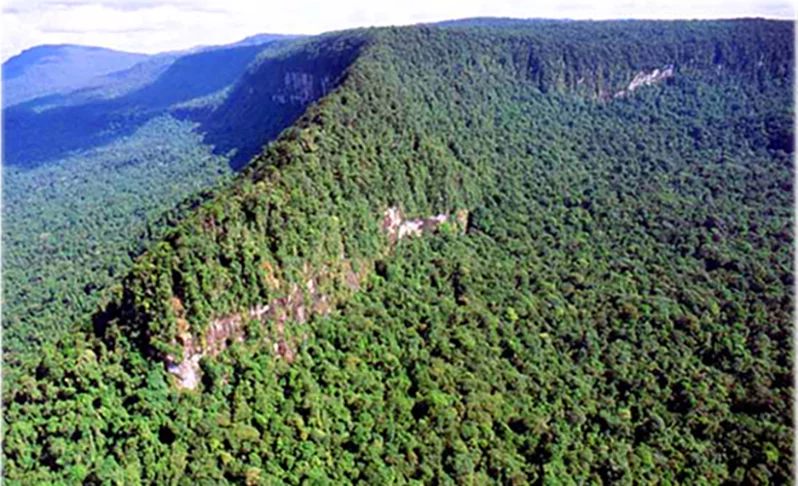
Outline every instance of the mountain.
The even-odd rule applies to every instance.
[[[231,165],[234,170],[239,170],[262,149],[265,140],[272,140],[300,116],[308,105],[318,100],[338,85],[345,73],[346,69],[356,58],[365,40],[358,36],[339,38],[332,36],[329,41],[319,42],[296,41],[288,43],[284,48],[262,53],[257,64],[248,69],[223,97],[210,105],[185,104],[175,111],[180,115],[200,122],[207,143],[211,144],[221,153],[235,152],[231,157]]]
[[[80,88],[99,76],[126,69],[148,58],[146,54],[123,52],[104,48],[75,45],[41,45],[26,50],[3,63],[3,108],[42,96],[69,92]]]
[[[283,40],[281,41],[297,39],[306,36],[298,35],[275,34],[269,33],[263,33],[247,37],[239,41],[232,44],[234,46],[241,46],[256,45]]]
[[[128,68],[93,78],[77,89],[63,93],[41,96],[12,107],[18,109],[22,108],[34,110],[38,112],[60,107],[80,105],[95,101],[113,99],[138,90],[152,83],[161,75],[178,59],[188,53],[182,52],[171,52],[149,56],[143,61],[135,64]]]
[[[96,147],[131,133],[152,117],[169,112],[179,107],[192,106],[221,102],[238,79],[245,74],[248,67],[265,51],[279,53],[290,45],[292,41],[274,41],[265,43],[231,47],[205,48],[179,56],[157,55],[127,70],[113,73],[91,86],[68,94],[44,97],[4,109],[4,132],[7,136],[4,148],[4,164],[30,167],[48,163],[72,151]],[[48,144],[40,143],[42,133],[48,134]]]
[[[197,53],[224,50],[229,48],[261,46],[274,42],[298,39],[303,36],[264,33],[251,36],[232,44],[215,46],[200,46],[180,51],[170,51],[152,55],[126,53],[98,47],[67,45],[41,45],[27,50],[4,63],[4,107],[32,101],[26,106],[45,109],[57,106],[82,104],[93,100],[114,98],[141,88],[155,81],[175,60]]]
[[[49,483],[438,484],[650,483],[785,484],[792,478],[792,372],[794,27],[791,22],[749,20],[686,22],[576,22],[446,28],[423,26],[356,30],[305,39],[247,71],[221,102],[182,107],[212,126],[228,116],[257,125],[260,104],[304,102],[303,113],[231,179],[186,207],[106,294],[102,308],[56,344],[46,343],[16,364],[5,397],[4,475],[11,484]]]
[[[30,347],[32,343],[57,339],[72,323],[93,311],[103,291],[130,268],[133,258],[161,233],[161,216],[183,201],[225,179],[266,143],[295,121],[306,107],[336,85],[346,64],[338,62],[326,65],[327,49],[315,54],[291,48],[291,40],[258,45],[204,49],[169,59],[159,54],[136,66],[145,74],[121,72],[117,82],[97,91],[85,90],[49,100],[41,99],[4,110],[4,166],[5,194],[3,235],[5,280],[4,299],[5,350],[8,354]],[[350,60],[354,55],[354,46],[342,46]],[[251,94],[257,92],[258,103],[250,107]],[[147,81],[152,68],[161,72]]]

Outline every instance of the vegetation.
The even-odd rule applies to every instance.
[[[357,55],[340,85],[315,104],[230,183],[219,189],[139,258],[90,323],[16,364],[14,382],[5,389],[4,471],[9,484],[53,483],[445,484],[785,484],[792,476],[793,99],[793,25],[785,21],[559,23],[393,28],[342,33],[310,41],[303,50],[358,43]],[[167,355],[180,355],[186,332],[201,341],[211,341],[210,322],[243,313],[247,338],[201,360],[202,382],[196,390],[180,390],[163,365]],[[412,218],[468,210],[464,233],[448,222],[419,238],[393,239],[383,231],[384,212],[395,205]],[[331,305],[329,311],[289,313],[288,318],[246,319],[257,306],[289,301],[310,278]],[[638,75],[671,68],[674,74],[632,91],[628,86]],[[275,345],[278,336],[295,349],[290,358]]]
[[[211,148],[201,144],[201,136],[193,132],[193,124],[165,116],[151,120],[131,136],[103,147],[70,155],[58,162],[30,169],[6,165],[2,170],[5,188],[3,232],[4,306],[4,350],[12,354],[36,348],[43,342],[57,338],[79,318],[85,318],[96,310],[102,290],[116,282],[128,272],[133,260],[166,226],[152,223],[160,220],[162,214],[195,194],[219,181],[230,172],[227,158],[211,154]]]
[[[4,129],[8,135],[4,145],[5,165],[34,167],[61,159],[69,152],[94,148],[108,144],[121,137],[129,136],[152,118],[169,113],[172,106],[202,98],[230,87],[265,47],[255,45],[233,48],[215,49],[175,58],[169,55],[165,60],[158,57],[131,69],[128,74],[109,86],[101,86],[93,90],[78,91],[65,96],[47,97],[4,110]],[[49,134],[48,143],[41,143],[41,133]]]
[[[333,42],[292,51],[289,43],[216,49],[180,57],[159,77],[132,93],[99,102],[82,100],[83,93],[72,94],[64,106],[38,111],[26,106],[6,111],[4,130],[7,141],[3,168],[5,181],[4,230],[4,319],[6,359],[16,363],[18,354],[59,337],[81,319],[88,320],[97,307],[104,289],[127,273],[135,257],[179,219],[180,214],[208,196],[205,191],[230,172],[230,166],[240,168],[242,158],[253,153],[299,117],[306,106],[334,86],[358,44]],[[260,53],[263,57],[248,70],[244,68]],[[246,77],[236,80],[245,70]]]
[[[116,71],[124,70],[148,59],[146,54],[122,52],[104,48],[73,45],[42,45],[31,48],[3,62],[3,108],[46,96],[51,96],[79,89],[94,84],[103,76]]]

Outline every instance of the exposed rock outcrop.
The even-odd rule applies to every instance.
[[[432,232],[436,230],[444,223],[448,222],[450,218],[449,212],[418,219],[403,219],[401,211],[396,206],[392,206],[385,211],[383,221],[383,230],[388,236],[391,243],[404,238],[411,237],[418,237],[426,233]],[[456,212],[454,222],[464,233],[466,229],[468,214],[467,210],[460,210]]]
[[[247,320],[254,320],[265,328],[268,322],[274,323],[271,333],[267,333],[261,344],[271,347],[276,356],[290,363],[294,360],[299,340],[296,333],[287,333],[286,325],[290,322],[300,325],[305,323],[311,315],[327,315],[331,308],[332,298],[321,291],[321,281],[327,279],[338,279],[351,293],[359,290],[370,269],[370,262],[347,258],[342,245],[338,263],[339,267],[336,271],[324,266],[316,271],[304,266],[304,286],[292,284],[283,296],[272,299],[268,304],[254,307],[245,312],[224,316],[213,320],[202,338],[191,335],[181,301],[177,298],[172,298],[171,304],[177,318],[178,332],[172,344],[180,347],[183,356],[180,360],[172,354],[166,355],[164,360],[168,372],[175,376],[177,387],[191,390],[196,388],[200,382],[200,362],[203,357],[214,357],[236,342],[245,342],[248,338],[246,330]],[[468,211],[459,209],[451,219],[448,212],[424,218],[404,219],[400,208],[393,206],[384,212],[381,230],[387,235],[391,245],[402,239],[416,237],[436,231],[443,223],[450,221],[464,233],[467,227]],[[285,284],[277,277],[277,271],[268,262],[264,264],[270,286],[278,293]],[[389,246],[385,252],[392,251]]]
[[[306,104],[325,95],[333,86],[333,82],[330,76],[326,75],[318,77],[311,73],[303,72],[286,72],[284,76],[284,88],[279,92],[272,95],[272,100],[283,104],[291,102],[292,103]]]
[[[656,69],[648,73],[641,71],[637,73],[626,89],[616,92],[614,97],[618,98],[632,92],[641,87],[657,84],[674,75],[674,67],[669,65],[664,67],[662,70]]]
[[[178,317],[178,334],[173,344],[181,346],[182,360],[178,362],[176,357],[170,354],[165,357],[166,369],[176,377],[181,388],[194,389],[199,382],[199,362],[205,356],[216,356],[233,342],[243,342],[247,336],[244,330],[244,321],[241,315],[237,314],[217,319],[211,322],[204,339],[200,340],[189,332],[188,322],[182,316],[182,306],[179,299],[173,298],[172,303]],[[269,310],[270,306],[259,306],[250,310],[248,314],[250,318],[261,319]]]

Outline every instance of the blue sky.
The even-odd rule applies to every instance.
[[[112,0],[4,0],[2,20],[2,60],[6,59],[26,48],[40,44],[69,43],[95,45],[124,50],[149,53],[187,48],[195,45],[228,43],[256,33],[300,33],[311,34],[354,27],[376,25],[397,25],[478,16],[538,17],[584,19],[639,18],[724,18],[750,16],[794,19],[794,7],[791,0],[679,0],[661,1],[605,0],[526,1],[518,0],[326,0]]]

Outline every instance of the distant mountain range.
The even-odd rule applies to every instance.
[[[3,106],[9,106],[45,95],[66,92],[83,87],[97,77],[128,68],[150,57],[145,54],[123,52],[99,47],[72,45],[41,45],[26,50],[3,63]]]
[[[3,62],[3,108],[44,97],[55,95],[65,95],[78,90],[82,91],[78,98],[85,97],[86,91],[118,94],[131,86],[140,86],[155,78],[173,62],[183,56],[199,52],[216,50],[232,47],[256,46],[279,40],[295,39],[301,36],[264,33],[251,36],[229,45],[215,46],[199,46],[189,49],[155,54],[131,53],[100,47],[68,44],[35,46]]]
[[[67,152],[99,146],[133,131],[151,118],[167,111],[179,110],[182,116],[201,122],[208,113],[207,108],[221,101],[258,55],[287,48],[301,37],[270,34],[260,34],[229,45],[196,47],[188,50],[151,55],[129,54],[103,49],[104,57],[96,61],[88,55],[95,55],[95,48],[80,47],[31,49],[7,61],[4,75],[12,78],[4,84],[4,133],[7,137],[4,147],[4,164],[32,166],[57,159]],[[41,144],[41,134],[48,134],[48,144]],[[90,63],[94,75],[90,75],[87,68],[79,67]],[[60,77],[53,74],[56,70],[62,74],[58,83],[49,81]],[[38,55],[39,51],[50,51],[50,56]],[[260,147],[258,140],[248,154]],[[122,68],[113,71],[113,65]]]

